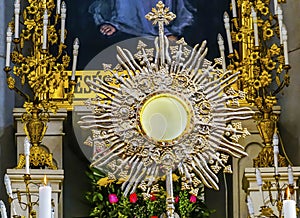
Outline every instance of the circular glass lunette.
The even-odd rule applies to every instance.
[[[140,127],[143,133],[151,140],[158,142],[167,142],[171,143],[180,139],[188,130],[190,128],[192,116],[191,110],[188,104],[178,96],[173,94],[167,93],[160,93],[158,94],[152,95],[145,99],[143,103],[139,112],[139,117]]]

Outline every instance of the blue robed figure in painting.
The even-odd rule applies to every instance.
[[[159,0],[68,0],[64,0],[68,3],[68,18],[73,22],[67,22],[70,35],[80,38],[81,44],[80,50],[82,54],[78,61],[79,68],[83,69],[90,60],[101,51],[116,43],[138,36],[158,36],[158,27],[151,24],[144,16],[154,8]],[[215,44],[218,33],[226,34],[224,29],[223,18],[224,9],[229,7],[229,1],[211,0],[162,0],[166,7],[178,17],[165,27],[165,33],[170,40],[183,37],[188,44],[192,46],[208,39],[208,46],[210,51],[208,55],[209,58],[215,57],[218,52],[218,48]],[[70,38],[70,43],[73,43],[74,38]]]
[[[96,25],[98,25],[102,34],[109,36],[113,35],[117,30],[129,34],[137,36],[158,35],[157,27],[153,26],[152,23],[145,19],[145,15],[157,4],[158,0],[97,0],[90,5],[89,11],[93,16]],[[176,14],[177,18],[166,27],[165,34],[171,36],[177,36],[182,35],[184,28],[192,24],[193,18],[192,12],[195,10],[186,0],[164,0],[163,2],[172,12]]]

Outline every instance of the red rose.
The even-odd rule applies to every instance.
[[[137,194],[136,193],[132,193],[132,195],[131,193],[129,197],[130,203],[136,203],[138,199],[137,196]]]
[[[178,203],[179,201],[179,196],[176,196],[175,199],[175,203]]]
[[[192,203],[196,203],[197,199],[198,198],[194,195],[191,195],[190,198],[190,202]]]
[[[158,218],[158,216],[152,216],[149,218]]]
[[[150,201],[155,201],[156,199],[155,195],[153,194],[151,194],[150,199]]]
[[[116,194],[109,194],[108,197],[109,202],[112,204],[114,204],[118,202],[118,198]]]

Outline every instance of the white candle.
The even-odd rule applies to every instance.
[[[12,188],[11,185],[11,181],[8,175],[6,173],[4,177],[4,182],[6,189],[7,194],[12,200],[13,198]],[[12,201],[11,206],[13,213],[12,211],[12,215],[16,215],[15,202],[16,201]]]
[[[274,161],[275,175],[278,175],[278,158],[279,150],[278,146],[273,146],[274,154]]]
[[[51,218],[51,194],[52,190],[51,187],[46,184],[46,182],[40,187],[39,188],[39,218]]]
[[[3,201],[1,199],[0,203],[1,217],[2,218],[7,218],[7,213],[5,205]]]
[[[20,0],[15,0],[14,7],[14,14],[15,18],[14,22],[15,26],[15,33],[14,38],[19,38],[19,25],[20,9]]]
[[[253,22],[254,38],[254,44],[257,48],[259,46],[258,33],[257,17],[257,14],[253,7],[251,7],[251,14]]]
[[[254,217],[254,209],[252,201],[250,196],[248,194],[247,199],[247,205],[249,214],[251,218]]]
[[[287,31],[285,26],[283,23],[282,27],[281,32],[282,30],[282,35],[283,45],[284,53],[285,65],[289,65],[288,49],[287,41],[288,37]]]
[[[257,184],[259,187],[259,191],[261,194],[263,203],[265,206],[265,203],[264,196],[262,188],[262,183],[263,183],[260,170],[257,168],[256,168],[255,172]]]
[[[43,19],[43,40],[42,49],[46,49],[47,47],[47,33],[48,19],[48,15],[47,8],[44,12]]]
[[[274,1],[274,14],[276,15],[278,12],[278,0],[274,0],[273,3]]]
[[[51,218],[55,218],[55,211],[53,207],[52,206],[51,213]]]
[[[280,4],[277,8],[278,18],[279,33],[280,39],[280,44],[283,44],[282,35],[282,30],[283,18],[283,14]],[[278,0],[274,0],[276,1]]]
[[[262,186],[262,179],[260,170],[257,168],[256,169],[255,173],[256,171],[256,178],[257,184],[258,186]]]
[[[224,41],[222,36],[219,32],[218,37],[218,43],[219,47],[220,55],[222,59],[222,67],[224,73],[226,70],[225,54],[224,50],[225,51]]]
[[[289,164],[288,169],[288,183],[289,185],[293,185],[294,183],[293,170],[291,166]]]
[[[6,174],[5,173],[4,180],[4,181],[6,189],[7,195],[11,198],[13,198],[12,191],[11,182],[9,176]]]
[[[229,49],[229,53],[231,54],[233,53],[233,49],[230,30],[229,16],[227,12],[224,12],[224,24],[226,32],[228,44]]]
[[[12,36],[12,32],[10,27],[7,28],[6,43],[6,62],[5,66],[8,67],[10,66],[10,54],[11,50]]]
[[[274,133],[273,138],[273,149],[274,157],[274,161],[275,175],[278,175],[278,160],[279,150],[278,143],[279,145],[278,136],[276,133]]]
[[[60,14],[61,10],[61,0],[57,0],[56,3],[56,13],[59,14]]]
[[[74,41],[73,48],[73,58],[72,73],[71,80],[75,81],[73,80],[75,80],[75,75],[76,71],[77,61],[79,46],[79,40],[77,37]]]
[[[236,2],[235,0],[231,0],[232,11],[232,15],[235,19],[237,16]]]
[[[296,218],[296,202],[293,200],[284,200],[283,203],[283,212],[284,218]]]
[[[279,142],[279,139],[277,134],[276,131],[273,135],[273,144],[274,146],[278,146]]]
[[[30,174],[29,170],[30,166],[30,149],[31,145],[29,139],[26,137],[24,141],[24,147],[25,163],[25,174]]]
[[[66,15],[66,5],[64,1],[63,1],[61,5],[61,35],[60,40],[61,38],[61,43],[64,43],[65,37],[65,31]]]

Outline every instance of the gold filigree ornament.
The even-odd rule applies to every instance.
[[[14,89],[15,85],[15,79],[11,77],[8,77],[7,80],[7,82],[9,89]]]
[[[24,106],[27,112],[22,115],[22,120],[25,124],[24,126],[24,130],[30,141],[32,145],[30,149],[30,164],[32,168],[43,168],[47,167],[50,169],[57,169],[57,167],[53,161],[53,156],[44,145],[41,145],[42,140],[47,129],[47,123],[49,119],[49,113],[43,113],[35,108],[32,102],[25,102]],[[20,153],[19,158],[19,162],[16,168],[19,169],[23,168],[24,165],[25,155]]]
[[[231,107],[231,103],[244,97],[245,93],[237,91],[224,92],[229,86],[237,80],[239,72],[223,71],[218,68],[219,64],[204,59],[207,53],[206,41],[190,49],[182,39],[176,43],[177,49],[172,49],[174,56],[170,56],[170,43],[164,33],[164,29],[160,27],[158,36],[154,41],[155,55],[151,60],[146,53],[147,44],[139,42],[137,55],[132,54],[129,50],[117,47],[117,58],[119,63],[126,72],[127,78],[121,76],[120,72],[110,70],[113,79],[108,83],[97,77],[92,81],[87,81],[90,87],[98,96],[87,101],[87,106],[91,108],[94,114],[82,116],[79,122],[82,128],[100,131],[96,136],[92,133],[94,145],[103,145],[97,148],[93,158],[92,166],[96,167],[108,174],[113,174],[117,179],[124,171],[125,166],[129,166],[126,180],[123,184],[124,196],[133,191],[141,184],[152,186],[160,176],[166,175],[167,199],[172,199],[173,195],[172,186],[172,173],[175,169],[179,170],[180,176],[186,178],[192,184],[193,174],[195,183],[199,180],[209,188],[218,189],[218,178],[214,171],[216,165],[230,173],[231,168],[225,165],[228,159],[224,154],[239,158],[247,154],[241,145],[228,139],[232,133],[243,136],[247,135],[241,125],[236,123],[228,127],[228,123],[234,120],[240,120],[252,118],[253,111],[246,107]],[[159,2],[156,9],[152,10],[146,17],[161,26],[175,16],[162,7],[163,3]],[[168,214],[172,214],[172,200],[167,202]],[[117,160],[118,163],[112,171],[109,166]],[[227,132],[231,132],[228,136],[224,135]]]
[[[258,0],[254,1],[250,0],[237,1],[237,16],[233,18],[230,33],[233,39],[232,42],[236,43],[229,55],[230,63],[227,68],[235,72],[241,71],[242,73],[235,85],[241,90],[246,92],[246,102],[240,102],[244,105],[256,106],[259,111],[261,119],[257,119],[257,124],[265,147],[254,161],[254,165],[258,167],[272,167],[274,163],[273,158],[272,143],[272,139],[277,121],[271,120],[271,116],[274,114],[273,109],[277,104],[276,97],[283,89],[289,85],[289,71],[290,67],[288,59],[287,42],[282,40],[287,40],[285,27],[283,24],[283,13],[281,7],[284,0],[277,1],[275,11],[273,1],[267,0],[268,1]]]
[[[265,206],[261,208],[260,211],[261,212],[260,216],[267,217],[274,217],[274,213],[272,209],[272,208]]]
[[[55,13],[54,9],[56,9],[54,0],[41,1],[33,0],[26,1],[15,1],[15,15],[13,21],[9,22],[7,33],[7,49],[6,66],[4,70],[7,76],[7,81],[8,87],[25,98],[24,108],[27,110],[23,115],[24,129],[32,145],[31,152],[30,165],[39,168],[49,167],[53,169],[56,168],[52,159],[52,155],[40,145],[46,129],[47,121],[48,111],[56,112],[58,105],[63,104],[64,101],[72,102],[75,84],[75,69],[73,69],[72,77],[68,78],[66,71],[70,61],[70,57],[63,51],[66,47],[64,40],[66,36],[66,30],[64,35],[59,35],[60,29],[64,29],[65,25],[59,23],[65,22],[65,3],[63,2],[61,6],[61,13]],[[73,48],[73,55],[75,60],[77,60],[79,43],[77,38]],[[17,167],[21,169],[24,165],[20,157],[20,161]],[[14,67],[10,68],[10,61],[13,63]],[[72,64],[76,66],[76,62]]]

